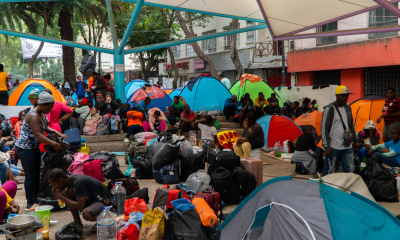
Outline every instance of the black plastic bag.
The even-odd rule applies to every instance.
[[[148,188],[143,188],[141,189],[140,189],[136,191],[130,195],[127,196],[127,199],[132,198],[139,197],[141,199],[145,200],[146,204],[150,203],[149,202],[149,199]]]
[[[131,160],[132,165],[136,170],[136,178],[139,179],[153,179],[152,166],[152,164],[148,157],[139,157],[136,159]]]
[[[186,182],[187,178],[193,173],[196,172],[201,169],[204,169],[204,155],[201,151],[201,153],[193,154],[180,155],[179,157],[181,161],[181,173],[180,180],[184,182]]]
[[[149,160],[151,161],[153,170],[154,169],[158,169],[162,167],[170,164],[175,160],[178,158],[180,149],[178,145],[163,143],[156,142],[151,144],[148,148]]]
[[[174,209],[169,215],[169,219],[171,223],[175,239],[184,240],[208,240],[207,235],[201,221],[196,209],[189,209],[182,212],[178,211]]]
[[[92,159],[97,159],[104,160],[101,165],[102,167],[102,171],[105,178],[108,179],[125,178],[125,176],[120,169],[119,161],[118,161],[117,157],[113,153],[105,151],[100,151],[102,152],[97,152],[90,155],[91,160]]]
[[[372,195],[376,201],[393,202],[399,202],[398,197],[397,183],[395,178],[392,176],[388,170],[384,168],[377,158],[369,158],[366,162],[366,167],[362,170],[360,174],[369,190]]]
[[[61,227],[55,234],[55,236],[56,240],[76,240],[81,238],[83,234],[83,230],[82,227],[74,222],[72,222],[68,224]]]

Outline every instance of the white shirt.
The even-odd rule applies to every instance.
[[[208,139],[214,141],[214,136],[217,135],[217,131],[215,127],[214,126],[210,127],[206,125],[199,123],[198,126],[202,134],[202,139]]]
[[[344,131],[343,125],[339,115],[335,107],[334,110],[334,119],[332,124],[332,128],[330,133],[331,141],[330,147],[339,150],[347,149],[352,147],[353,146],[348,147],[344,147],[343,145],[344,139],[343,135]],[[344,106],[342,107],[338,107],[346,127],[348,131],[349,130],[347,116],[346,110]]]
[[[67,82],[64,83],[64,88],[70,88],[70,84]]]
[[[229,79],[225,78],[224,77],[221,81],[222,84],[229,90],[231,88],[231,84]]]

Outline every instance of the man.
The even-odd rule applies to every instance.
[[[8,77],[6,72],[4,72],[4,65],[2,64],[0,64],[0,105],[8,106],[8,103],[9,97],[7,83]]]
[[[184,110],[184,105],[182,101],[179,101],[180,97],[178,96],[174,96],[173,102],[171,104],[168,109],[169,113],[169,114],[167,117],[168,120],[171,125],[174,126],[178,121],[177,119]]]
[[[270,111],[269,108],[270,103],[266,100],[264,94],[261,92],[259,92],[259,94],[257,98],[255,98],[256,115],[255,113],[256,119],[257,119],[261,117],[266,114],[269,114]],[[265,104],[265,108],[264,106]]]
[[[151,98],[150,97],[146,97],[146,98],[138,103],[137,108],[138,110],[143,111],[143,112],[145,119],[148,113],[148,109],[149,111],[148,107],[151,102]]]
[[[128,122],[128,130],[124,142],[129,143],[129,139],[131,134],[135,135],[136,133],[143,132],[143,124],[142,122],[144,114],[141,112],[137,112],[137,108],[135,107],[133,107],[131,111],[127,112]]]
[[[51,170],[48,177],[48,181],[52,185],[54,197],[66,203],[73,217],[75,223],[84,228],[78,212],[81,212],[82,217],[87,221],[94,222],[97,220],[98,215],[102,212],[104,207],[111,205],[113,197],[109,190],[98,180],[89,176],[79,174],[68,176],[60,168],[56,168]],[[95,233],[97,231],[97,227],[95,224],[91,231]]]
[[[383,142],[387,142],[391,140],[391,133],[394,128],[396,128],[400,129],[400,99],[396,97],[395,90],[393,87],[390,87],[386,89],[386,98],[385,103],[382,110],[382,115],[376,120],[378,124],[379,123],[384,119],[384,123],[385,123],[383,131]]]
[[[62,91],[64,91],[69,97],[71,94],[71,90],[73,90],[72,84],[70,83],[68,79],[64,79],[64,83],[62,85]]]
[[[191,110],[189,105],[187,104],[184,105],[184,110],[181,114],[181,125],[180,123],[181,131],[181,135],[185,134],[183,133],[195,129],[195,125],[194,124],[198,115],[199,114],[195,114],[195,112]]]
[[[278,114],[280,116],[281,116],[282,110],[280,106],[279,108],[279,101],[276,97],[276,94],[274,93],[272,93],[270,98],[267,99],[268,103],[269,101],[270,107],[270,113],[271,115]]]
[[[219,77],[220,77],[220,80],[223,85],[229,90],[231,88],[231,84],[229,79],[225,77],[225,76],[224,72],[222,72]]]
[[[90,70],[87,70],[87,76],[89,77],[88,82],[88,86],[86,90],[87,94],[88,94],[88,98],[89,102],[93,102],[92,88],[93,84],[94,84],[94,80],[92,76],[92,70],[88,69]],[[95,93],[95,89],[93,92],[94,93]]]
[[[87,86],[85,82],[83,82],[80,75],[78,75],[77,78],[76,85],[75,83],[77,97],[79,101],[85,97],[85,92],[87,88]]]
[[[323,172],[322,176],[335,172],[336,161],[340,162],[345,172],[350,172],[351,174],[354,170],[354,163],[352,157],[352,143],[355,148],[357,143],[351,108],[347,103],[348,97],[350,93],[347,87],[342,85],[337,87],[335,91],[336,97],[336,101],[324,107],[321,126],[322,140],[322,144],[325,149],[325,159]]]
[[[294,103],[293,101],[293,108],[291,114],[291,116],[290,117],[294,119],[295,119],[302,115],[303,113],[303,112],[299,107],[299,102],[295,101]]]
[[[391,141],[376,145],[376,146],[369,150],[368,154],[372,155],[377,158],[381,163],[385,163],[387,165],[391,167],[400,167],[400,141],[399,143],[400,137],[400,130],[396,128],[394,128],[391,132],[392,139]],[[388,149],[388,152],[386,152],[380,149]]]
[[[237,108],[237,114],[234,116],[233,121],[240,124],[239,127],[239,128],[243,128],[242,124],[244,120],[246,115],[251,112],[255,113],[255,107],[254,107],[252,102],[251,99],[250,99],[245,96],[243,96],[240,102],[240,104]]]
[[[33,106],[33,107],[37,107],[38,106],[39,96],[39,89],[35,89],[37,88],[33,89],[32,89],[27,98]]]
[[[18,78],[17,80],[16,78],[16,81],[13,86],[13,88],[17,87],[20,83]]]
[[[72,128],[78,128],[77,123],[79,123],[79,128],[81,136],[83,133],[83,129],[85,125],[86,120],[87,120],[91,119],[90,108],[87,106],[88,102],[88,98],[86,97],[79,101],[80,108],[74,108],[74,112],[80,114],[78,118],[72,118],[71,121]]]
[[[241,104],[237,101],[237,97],[236,95],[232,95],[231,97],[225,100],[223,112],[226,117],[227,120],[229,120],[231,115],[233,118],[236,114],[237,110],[237,107]]]

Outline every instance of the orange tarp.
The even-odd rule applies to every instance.
[[[316,130],[318,136],[321,136],[321,128],[322,112],[318,111],[314,111],[310,113],[307,113],[306,117],[303,115],[294,120],[294,121],[298,126],[309,125],[313,126]]]

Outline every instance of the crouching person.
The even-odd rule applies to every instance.
[[[394,128],[391,132],[392,140],[388,142],[382,144],[376,145],[376,146],[369,150],[368,154],[372,155],[373,152],[373,157],[376,157],[381,163],[385,163],[387,165],[391,167],[400,167],[400,144],[399,140],[400,136],[400,129]],[[388,149],[388,152],[384,152],[382,149]]]
[[[108,189],[99,181],[94,178],[80,174],[68,176],[60,169],[56,168],[50,171],[48,181],[53,187],[53,193],[55,198],[65,202],[70,210],[75,223],[83,227],[83,225],[79,215],[79,211],[82,212],[82,216],[86,221],[95,222],[98,216],[103,211],[103,207],[111,205],[110,201],[113,199],[112,195]],[[97,232],[97,225],[94,225],[90,232],[94,233]]]
[[[312,135],[313,133],[312,126],[306,125],[302,127],[303,131],[303,135],[299,136],[296,142],[296,149],[291,159],[291,163],[299,163],[306,174],[314,174],[317,168],[317,162],[316,158],[317,156],[316,152],[317,146],[315,145],[315,141]],[[297,164],[296,167],[297,170]]]

